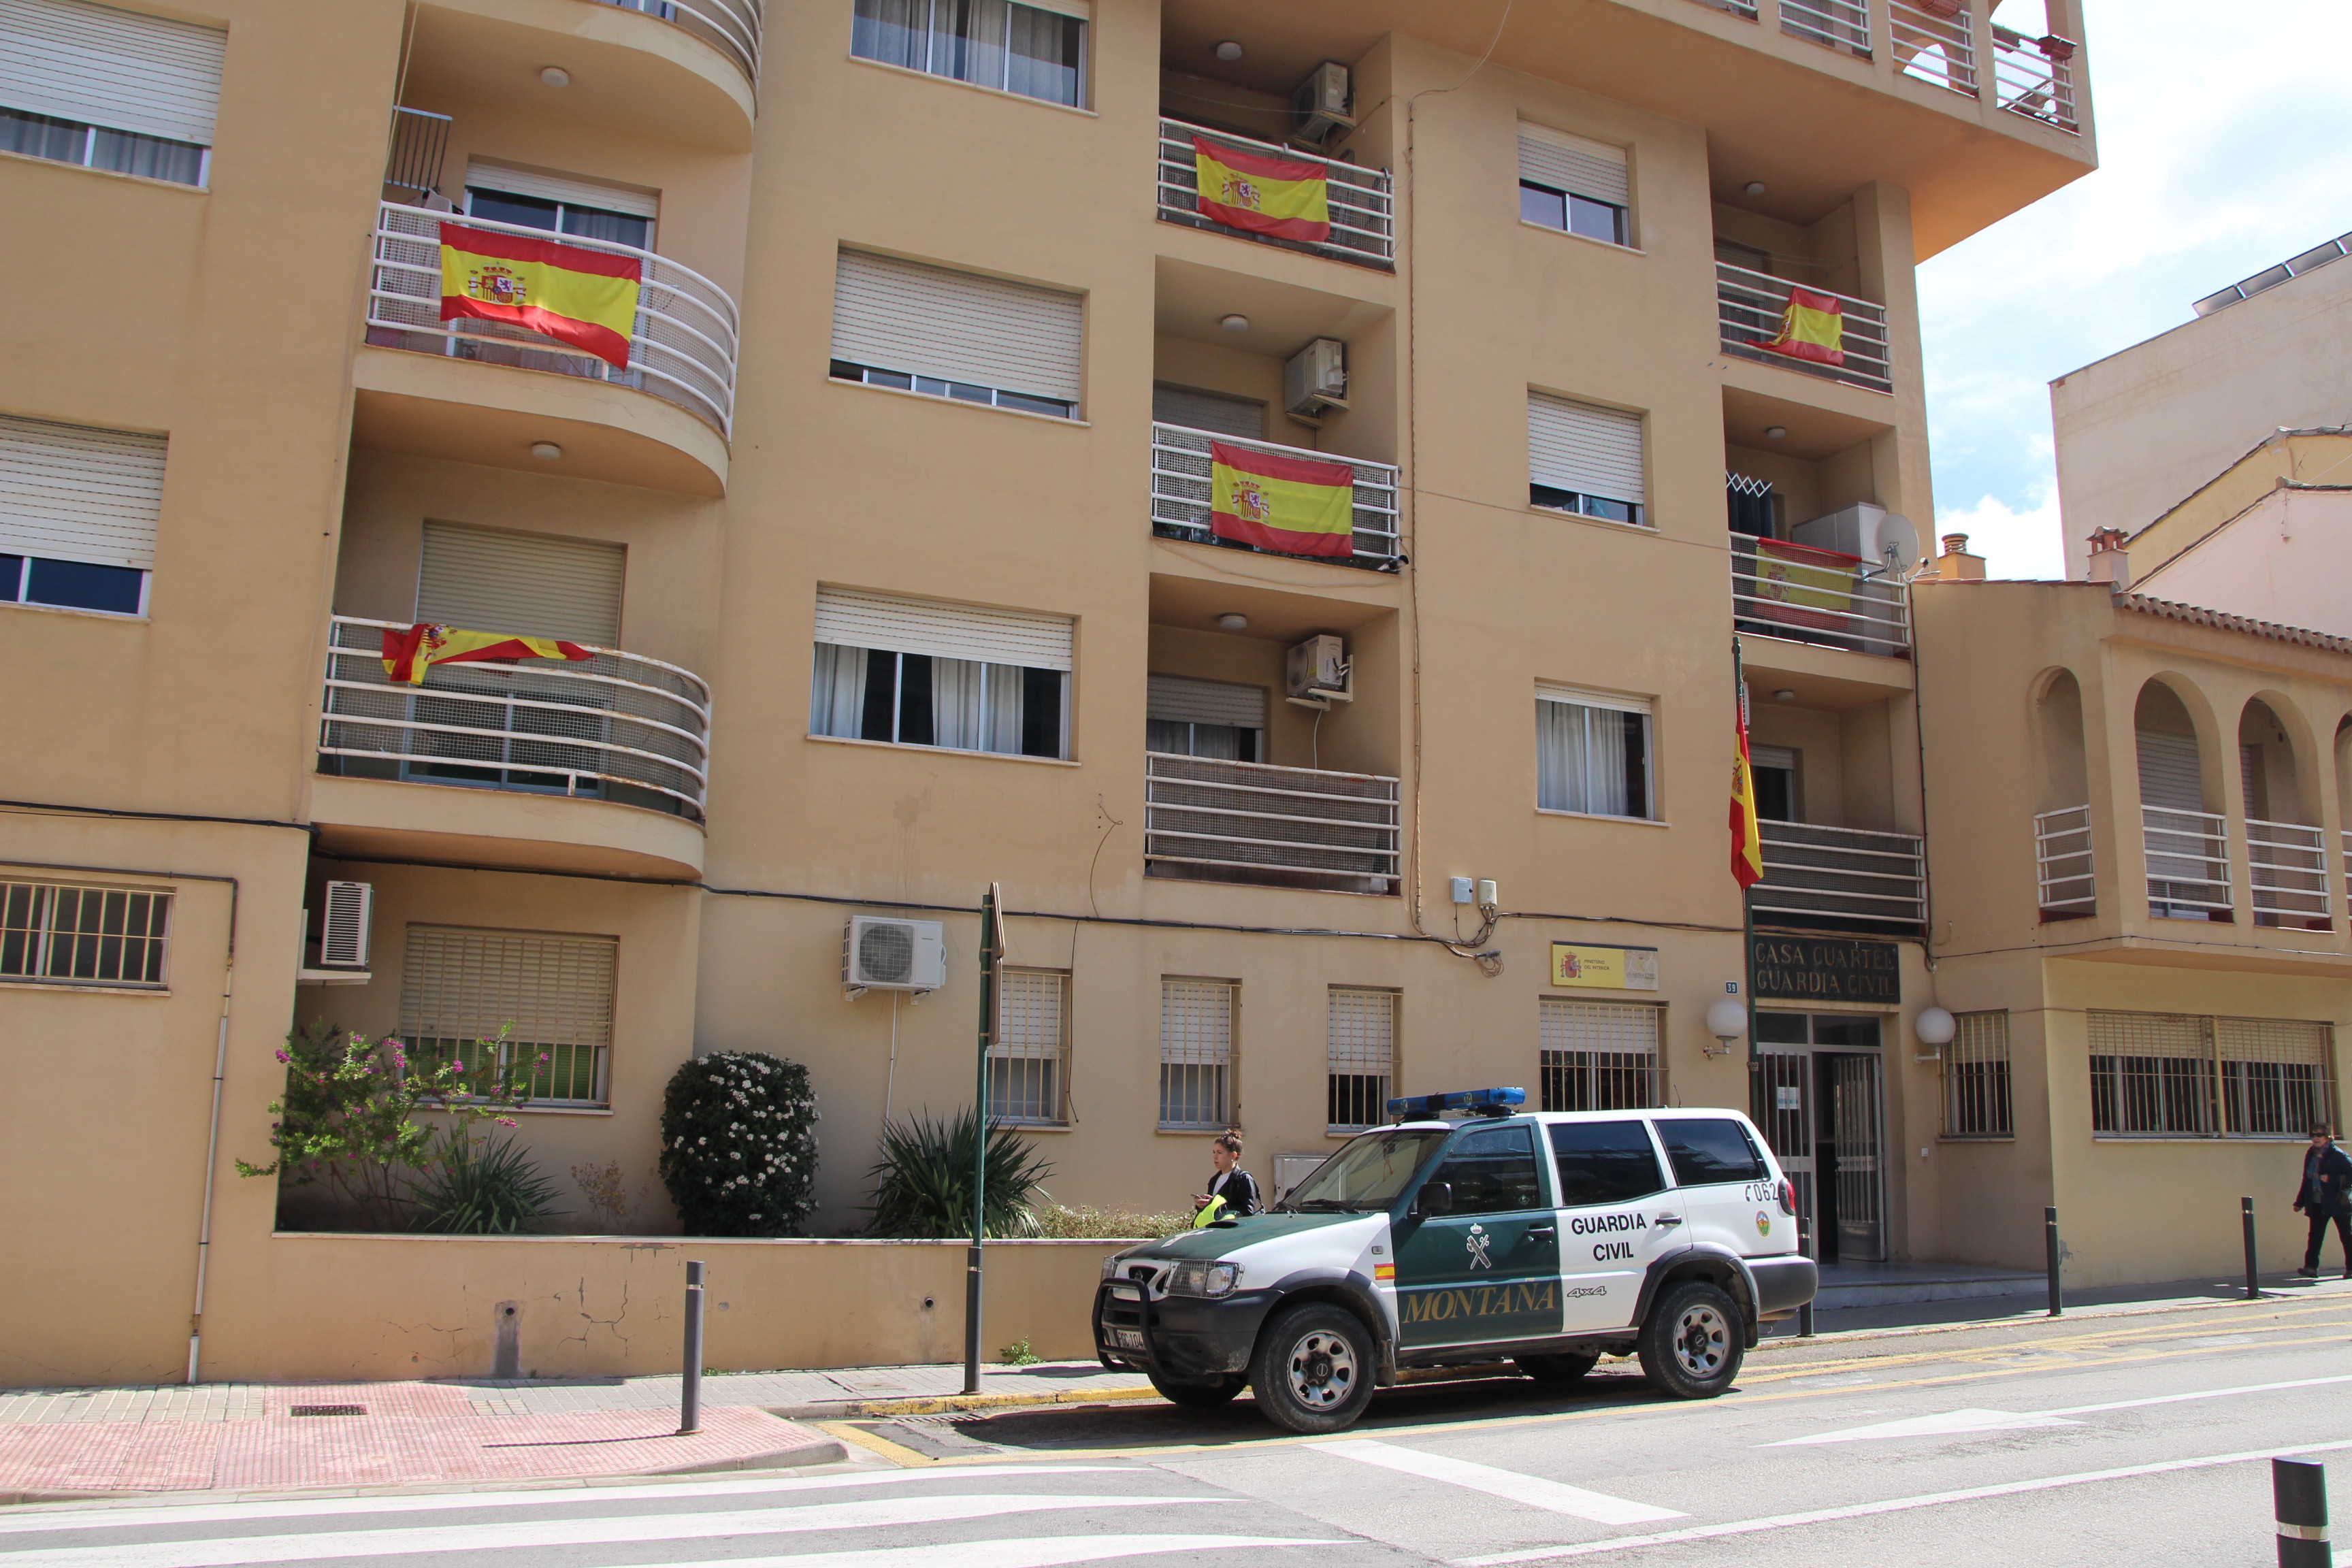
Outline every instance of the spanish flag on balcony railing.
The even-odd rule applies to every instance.
[[[1200,212],[1205,216],[1231,226],[1283,238],[1319,243],[1328,240],[1331,229],[1328,201],[1328,165],[1321,163],[1269,158],[1194,138]]]
[[[520,637],[457,629],[439,625],[420,623],[402,631],[387,628],[383,631],[382,656],[386,673],[393,681],[422,686],[432,665],[454,662],[507,662],[530,658],[583,661],[593,658],[592,651],[572,642],[535,637]]]
[[[1759,618],[1820,630],[1844,631],[1849,627],[1855,568],[1863,564],[1859,557],[1791,542],[1759,539],[1755,571],[1757,604],[1754,613]]]
[[[1214,535],[1290,554],[1344,557],[1352,554],[1353,470],[1349,465],[1308,461],[1212,442],[1212,529]]]
[[[1843,365],[1842,301],[1836,296],[1791,285],[1778,335],[1762,346],[1787,355],[1834,366]]]
[[[1744,698],[1736,706],[1736,751],[1729,813],[1732,873],[1743,891],[1762,879],[1764,873],[1745,709]]]
[[[627,370],[643,275],[642,263],[635,258],[446,223],[439,225],[442,284],[440,319],[476,318],[510,323],[573,345],[623,370]]]

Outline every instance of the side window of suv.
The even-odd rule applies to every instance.
[[[1630,1202],[1660,1191],[1666,1184],[1646,1127],[1639,1121],[1604,1122],[1566,1122],[1551,1124],[1548,1130],[1556,1162],[1562,1207],[1593,1206]]]
[[[1764,1162],[1742,1125],[1727,1119],[1659,1119],[1655,1124],[1671,1160],[1679,1186],[1706,1185],[1759,1180],[1765,1175]]]
[[[1453,1215],[1505,1213],[1543,1206],[1532,1129],[1523,1124],[1470,1131],[1454,1145],[1428,1182],[1451,1186]]]

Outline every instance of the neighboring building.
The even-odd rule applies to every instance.
[[[979,897],[1003,884],[1012,972],[992,1110],[1030,1130],[1065,1202],[1178,1207],[1229,1123],[1278,1186],[1402,1092],[1517,1082],[1550,1106],[1752,1102],[1743,1043],[1717,1044],[1706,1011],[1748,976],[1724,824],[1738,646],[1749,686],[1770,876],[1758,891],[1762,1107],[1844,1259],[1979,1254],[1934,1148],[1940,1095],[1910,1028],[1932,984],[1905,524],[1932,516],[1913,267],[2093,166],[2075,7],[2053,0],[2046,38],[1904,0],[1565,0],[1508,19],[1449,5],[1036,0],[978,38],[894,0],[210,0],[206,22],[66,0],[12,0],[0,15],[0,174],[11,310],[0,368],[0,656],[10,668],[0,1053],[8,1078],[0,1382],[178,1376],[206,1226],[202,1371],[240,1376],[485,1370],[494,1312],[536,1368],[599,1365],[643,1247],[322,1238],[276,1232],[279,1194],[230,1163],[263,1156],[287,1028],[321,1016],[442,1051],[502,1028],[547,1057],[519,1135],[551,1177],[617,1163],[648,1236],[676,1223],[651,1178],[663,1083],[695,1051],[768,1049],[809,1064],[824,1109],[820,1230],[856,1229],[884,1118],[970,1103]],[[514,243],[547,235],[644,272],[624,370],[568,343],[440,313],[442,221]],[[1212,537],[1211,443],[1294,478],[1344,468],[1346,542]],[[1202,209],[1195,142],[1244,169],[1328,162],[1329,233],[1250,234]],[[389,677],[381,649],[416,622],[570,640],[593,657]],[[877,1328],[898,1358],[954,1346],[928,1295],[879,1268],[815,1316]],[[1774,352],[1790,294],[1843,326],[1842,364]],[[937,921],[945,984],[919,999],[878,983],[925,949]],[[806,1340],[713,1342],[727,1364],[778,1365]],[[849,921],[897,921],[860,960],[863,994],[843,984]]]

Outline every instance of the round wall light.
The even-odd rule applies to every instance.
[[[1748,1026],[1748,1012],[1741,1003],[1727,996],[1713,1003],[1706,1010],[1705,1023],[1706,1029],[1720,1044],[1722,1049],[1710,1055],[1728,1054],[1732,1042],[1746,1033]]]
[[[1955,1038],[1957,1032],[1957,1021],[1953,1014],[1939,1005],[1932,1005],[1922,1010],[1915,1019],[1914,1029],[1918,1039],[1925,1045],[1939,1048]]]

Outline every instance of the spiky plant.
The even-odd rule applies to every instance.
[[[882,1140],[883,1159],[868,1173],[877,1180],[869,1234],[895,1237],[947,1237],[970,1235],[972,1207],[971,1191],[978,1123],[975,1113],[968,1108],[950,1120],[935,1121],[920,1113],[885,1126]],[[1051,1166],[1030,1142],[992,1122],[988,1132],[985,1184],[985,1233],[993,1237],[1034,1237],[1042,1233],[1034,1205]]]

